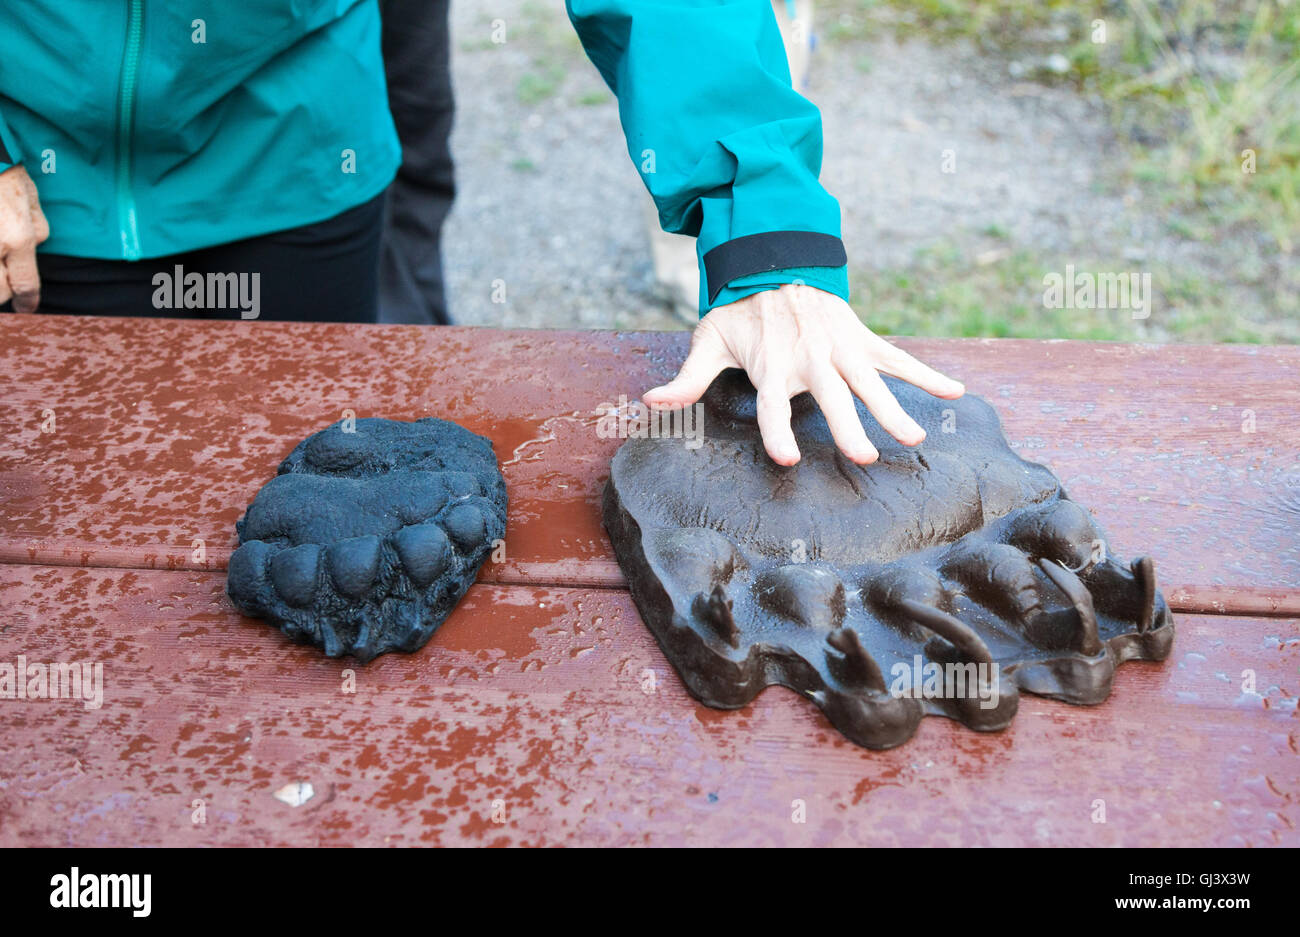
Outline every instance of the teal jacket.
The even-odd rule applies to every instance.
[[[133,260],[187,251],[324,220],[380,194],[394,177],[401,151],[387,106],[377,0],[58,0],[4,0],[0,5],[0,170],[21,162],[34,179],[52,232],[42,251],[79,256]],[[821,120],[815,107],[792,90],[781,38],[768,0],[570,0],[567,9],[588,54],[617,97],[629,149],[669,231],[697,236],[702,275],[701,310],[796,280],[848,297],[838,203],[819,185]]]

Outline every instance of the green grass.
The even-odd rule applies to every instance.
[[[1292,309],[1290,317],[1278,317],[1270,310],[1238,308],[1229,286],[1195,271],[1105,256],[1061,258],[1023,249],[993,254],[966,254],[956,246],[944,244],[919,252],[914,263],[905,269],[880,272],[854,271],[852,304],[860,317],[879,333],[925,336],[1055,338],[1141,342],[1157,341],[1278,343],[1300,341],[1300,310]],[[1129,309],[1052,309],[1044,303],[1044,277],[1050,273],[1064,274],[1067,262],[1081,273],[1150,272],[1152,293],[1150,315],[1145,319],[1134,319]]]
[[[1027,78],[1074,87],[1103,101],[1124,145],[1128,180],[1142,187],[1145,200],[1166,219],[1171,236],[1222,247],[1223,283],[1193,282],[1170,271],[1151,271],[1177,303],[1167,321],[1137,324],[1158,339],[1218,341],[1297,341],[1300,316],[1294,275],[1242,277],[1236,268],[1262,256],[1294,268],[1293,252],[1300,246],[1300,3],[1295,0],[1001,0],[820,0],[816,13],[820,35],[831,43],[892,36],[938,42],[968,40],[984,55],[1028,64]],[[1019,298],[1006,303],[1000,289],[1016,290],[1018,255],[984,270],[951,260],[935,265],[943,249],[917,262],[931,267],[928,277],[952,277],[952,282],[902,288],[887,278],[873,287],[894,311],[871,310],[873,324],[884,313],[930,334],[1031,334],[1134,339],[1134,325],[1093,317],[1054,315]],[[1051,54],[1064,56],[1069,68],[1056,73],[1044,65]],[[1214,302],[1251,306],[1260,308],[1243,317],[1230,307],[1215,311]],[[1006,308],[995,315],[982,313],[973,304],[981,299]],[[1100,260],[1095,270],[1123,270],[1126,266]],[[1105,22],[1105,42],[1095,42],[1097,19]],[[1247,150],[1253,153],[1254,172],[1242,171]]]
[[[1044,81],[1070,83],[1107,101],[1118,128],[1130,139],[1136,179],[1162,186],[1170,203],[1206,212],[1219,224],[1255,223],[1286,253],[1300,243],[1300,3],[1295,0],[1114,0],[1092,4],[1073,0],[822,0],[816,13],[829,42],[891,35],[937,41],[967,38],[988,54],[1029,59],[1032,76]],[[1042,65],[1050,54],[1063,54],[1070,68],[1058,76]],[[1242,172],[1243,150],[1255,151],[1255,172]],[[1097,20],[1104,21],[1105,42],[1095,42]]]
[[[1167,144],[1138,152],[1145,169],[1170,191],[1175,204],[1200,208],[1219,225],[1257,224],[1285,254],[1293,250],[1300,235],[1300,41],[1300,4],[1270,1],[1235,3],[1230,10],[1204,0],[1192,0],[1167,14],[1147,0],[1129,0],[1136,24],[1126,55],[1135,74],[1124,77],[1098,70],[1099,84],[1124,121],[1151,120],[1168,131]],[[1253,153],[1254,172],[1243,171],[1246,153]]]
[[[554,97],[564,84],[567,76],[581,68],[588,69],[579,41],[562,9],[558,14],[554,6],[534,0],[523,5],[518,22],[513,23],[512,42],[522,43],[530,52],[531,70],[520,78],[516,86],[516,97],[522,105],[534,106]]]
[[[528,106],[536,105],[554,96],[565,76],[564,68],[555,63],[543,63],[535,66],[535,70],[522,74],[516,85],[516,97],[520,104]]]
[[[482,32],[457,42],[461,52],[476,54],[493,54],[505,50],[525,50],[529,65],[515,80],[515,99],[523,107],[535,107],[556,97],[570,76],[575,73],[585,74],[589,69],[579,41],[562,9],[558,10],[551,5],[532,0],[521,7],[518,15],[504,22],[504,42],[494,42],[491,37],[498,14],[485,13],[478,17],[478,26]],[[578,99],[579,105],[588,106],[607,100],[608,96],[597,98],[594,93],[585,92]]]

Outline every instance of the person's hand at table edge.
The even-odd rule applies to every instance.
[[[22,165],[14,165],[0,173],[0,306],[13,299],[13,311],[23,313],[35,313],[40,301],[40,285],[35,248],[49,238],[49,226],[39,204],[36,187]]]
[[[717,375],[726,368],[744,368],[757,391],[757,420],[767,453],[779,465],[797,464],[801,456],[791,427],[791,397],[809,390],[817,401],[839,448],[858,465],[874,462],[880,454],[867,437],[853,402],[853,395],[860,397],[881,426],[904,445],[919,445],[926,432],[902,409],[881,378],[880,372],[905,380],[942,399],[956,399],[964,393],[963,385],[929,367],[866,328],[843,298],[804,284],[787,284],[711,309],[693,333],[691,352],[673,380],[642,395],[645,403],[653,407],[683,407],[699,400]]]

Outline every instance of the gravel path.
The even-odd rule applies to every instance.
[[[1205,262],[1204,247],[1163,237],[1158,212],[1143,211],[1137,193],[1116,188],[1122,156],[1100,105],[1069,90],[1013,80],[1005,63],[982,58],[968,47],[885,40],[823,42],[813,55],[808,95],[822,108],[827,145],[822,180],[841,202],[851,270],[905,267],[919,248],[942,242],[978,253],[1027,246],[1068,263],[1081,257],[1122,256],[1126,261]],[[469,2],[453,3],[453,65],[459,113],[453,139],[461,192],[448,224],[446,254],[453,315],[462,323],[519,327],[633,328],[658,329],[685,327],[654,294],[640,180],[625,150],[614,100],[583,55],[560,4],[498,0],[491,15]],[[489,38],[495,16],[505,21],[507,42],[494,45]],[[942,171],[946,150],[954,152],[956,172]],[[498,281],[504,281],[506,302],[492,302]],[[556,85],[550,93],[538,92],[538,75]],[[996,243],[987,243],[990,228],[1000,232]]]

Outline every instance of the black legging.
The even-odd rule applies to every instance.
[[[174,280],[178,264],[185,274],[241,274],[259,274],[259,320],[375,322],[378,310],[378,265],[385,196],[381,196],[322,222],[189,252],[139,261],[93,259],[38,253],[38,270],[41,277],[40,313],[189,318],[242,319],[237,292],[219,308],[159,308],[155,303],[155,274],[165,273]]]
[[[402,164],[389,190],[386,221],[380,260],[380,321],[395,323],[446,324],[450,321],[444,288],[440,246],[441,230],[455,195],[454,173],[449,143],[454,111],[450,66],[447,0],[381,0],[382,44],[390,108],[402,147]]]

